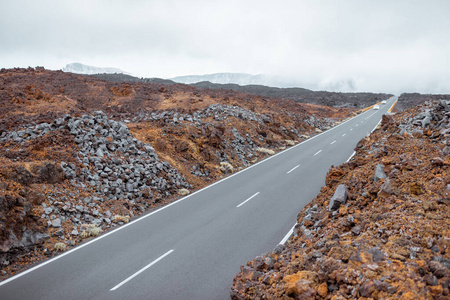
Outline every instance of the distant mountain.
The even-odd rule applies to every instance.
[[[256,85],[279,86],[283,86],[282,82],[278,82],[275,77],[259,74],[261,75],[255,75],[244,73],[213,73],[215,74],[195,75],[180,76],[172,78],[169,79],[178,83],[191,84],[201,82],[209,82],[219,84],[227,84],[250,85]]]
[[[113,73],[130,74],[118,68],[105,68],[86,65],[79,63],[71,63],[66,65],[61,71],[68,72],[79,74],[85,74],[89,75],[96,74],[115,74]]]

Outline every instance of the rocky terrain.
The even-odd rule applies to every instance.
[[[377,93],[345,93],[321,91],[313,91],[302,88],[280,88],[261,85],[249,85],[227,84],[221,84],[205,81],[191,84],[190,85],[199,89],[206,90],[228,90],[255,95],[262,97],[283,98],[299,103],[308,103],[327,106],[338,107],[364,108],[391,97],[391,94]],[[166,79],[152,78],[139,78],[122,74],[97,74],[92,76],[105,80],[113,82],[120,82],[124,81],[131,82],[144,82],[168,84],[176,84],[175,82]]]
[[[269,87],[261,85],[250,85],[242,86],[234,84],[218,84],[207,82],[201,82],[190,85],[203,89],[227,89],[257,95],[264,97],[272,97],[288,99],[300,103],[309,103],[337,107],[347,107],[364,108],[373,104],[389,98],[394,95],[381,93],[346,93],[322,91],[313,91],[302,88],[283,88]]]
[[[0,251],[1,279],[13,275],[31,264],[51,257],[105,231],[125,223],[137,215],[168,203],[227,175],[335,125],[356,112],[355,110],[296,103],[288,100],[262,97],[226,90],[202,90],[182,84],[165,85],[160,83],[107,81],[96,77],[47,70],[38,67],[25,69],[1,69],[0,74],[0,222]]]
[[[320,194],[299,213],[294,233],[286,245],[279,245],[275,250],[247,263],[235,277],[231,292],[231,299],[449,299],[450,269],[450,172],[450,101],[429,101],[424,104],[391,116],[384,116],[379,128],[357,145],[355,158],[338,167],[332,167],[326,177],[326,185],[322,187]]]
[[[409,93],[404,93],[399,96],[399,98],[395,108],[395,111],[402,111],[422,104],[428,101],[435,100],[450,100],[450,95],[442,94],[431,94]]]

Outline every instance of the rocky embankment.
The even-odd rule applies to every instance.
[[[449,299],[450,267],[450,156],[450,101],[433,101],[392,116],[384,116],[380,128],[357,144],[356,154],[352,160],[338,167],[331,168],[319,195],[299,213],[294,234],[285,246],[281,245],[271,252],[248,262],[235,277],[231,293],[231,299]]]
[[[335,125],[355,111],[295,103],[287,100],[269,99],[228,91],[203,91],[180,84],[167,86],[159,84],[137,82],[121,83],[104,81],[93,77],[30,68],[5,70],[0,71],[0,212],[0,254],[1,278],[7,278],[31,264],[53,256],[105,231],[125,223],[139,214],[166,204],[227,175]]]
[[[402,111],[422,104],[428,101],[437,100],[450,100],[450,95],[446,94],[430,94],[410,93],[404,93],[399,96],[398,101],[396,105],[394,110],[397,111]]]

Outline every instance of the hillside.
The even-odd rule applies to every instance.
[[[208,82],[201,82],[190,85],[203,89],[227,89],[257,95],[264,97],[271,97],[288,99],[300,103],[311,103],[319,105],[324,105],[336,107],[348,107],[363,108],[389,98],[393,95],[389,94],[375,93],[345,93],[321,91],[313,91],[301,88],[282,88],[270,87],[259,85],[250,85],[242,86],[234,84],[216,84]]]
[[[450,188],[450,134],[450,101],[429,101],[428,103],[391,116],[384,116],[379,128],[357,145],[356,154],[348,163],[330,169],[319,195],[299,213],[293,237],[285,245],[279,245],[275,250],[247,263],[235,277],[231,293],[233,299],[448,299],[450,278],[450,201],[448,195]]]
[[[344,93],[321,91],[313,91],[302,88],[280,88],[261,85],[240,85],[231,83],[225,84],[212,83],[207,81],[188,84],[199,89],[206,90],[210,89],[217,90],[229,90],[237,92],[250,94],[262,97],[282,98],[299,103],[308,103],[326,106],[339,107],[360,108],[364,108],[391,97],[391,94],[375,93]],[[95,74],[94,76],[101,79],[112,82],[140,82],[164,84],[171,85],[176,83],[168,79],[150,78],[139,78],[121,74]]]
[[[270,155],[331,127],[353,114],[355,110],[296,103],[283,99],[267,98],[226,90],[202,90],[183,84],[166,85],[153,83],[104,81],[96,77],[35,68],[19,69],[0,70],[0,163],[0,261],[2,279],[14,274],[30,264],[53,256],[105,231],[125,223],[137,215],[164,205]]]

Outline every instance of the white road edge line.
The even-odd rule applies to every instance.
[[[256,193],[240,204],[236,206],[238,208],[244,204],[249,201],[260,193],[261,192],[258,192]]]
[[[371,133],[373,133],[381,122],[381,119],[377,124],[372,130]]]
[[[170,254],[175,250],[172,249],[170,250],[155,260],[129,277],[123,281],[121,282],[111,289],[109,290],[112,291],[113,291],[117,289],[123,285],[146,270]]]
[[[329,144],[333,144],[337,141],[335,139],[334,141]]]
[[[321,152],[323,150],[320,150],[313,155],[315,156]]]
[[[293,231],[295,227],[297,224],[296,222],[293,226],[280,242],[279,244],[285,244],[289,238],[293,233]]]
[[[300,164],[296,166],[287,172],[288,175],[290,173],[300,166]]]
[[[367,111],[360,114],[337,125],[302,142],[283,151],[279,152],[244,169],[220,180],[213,183],[180,199],[166,205],[158,209],[145,214],[134,220],[119,227],[91,240],[57,256],[39,264],[31,268],[13,276],[5,280],[0,282],[0,286],[19,278],[27,274],[63,257],[75,251],[82,249],[90,244],[100,240],[106,237],[135,223],[143,220],[150,216],[159,212],[169,207],[187,199],[203,191],[237,175],[246,171],[275,157],[293,149],[318,137],[324,134],[328,133],[344,124],[364,115],[371,111],[367,109]]]
[[[349,158],[348,158],[346,162],[349,162],[352,157],[356,154],[356,152],[355,150]]]

